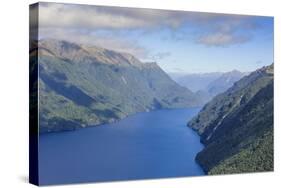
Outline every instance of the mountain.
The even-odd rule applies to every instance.
[[[269,171],[273,171],[273,76],[273,64],[259,69],[244,77],[225,92],[216,96],[208,103],[204,106],[197,116],[192,119],[187,125],[197,131],[201,138],[201,142],[206,146],[196,157],[197,162],[202,166],[205,171],[210,174],[222,174],[248,172]]]
[[[122,53],[94,46],[88,46],[69,42],[50,39],[45,39],[39,41],[30,51],[31,62],[36,63],[36,55],[38,52],[39,78],[39,110],[40,132],[48,132],[69,130],[108,123],[121,119],[135,113],[164,108],[176,108],[198,106],[200,103],[200,99],[188,89],[180,86],[175,82],[155,63],[143,63],[133,56],[126,53]]]
[[[169,73],[169,74],[171,77],[173,79],[180,85],[189,89],[194,92],[206,90],[206,89],[211,82],[219,78],[223,73],[219,72],[213,72],[211,73],[189,73],[191,74],[185,73]]]
[[[214,96],[225,91],[233,85],[236,81],[240,80],[243,76],[247,75],[247,73],[243,73],[239,71],[235,70],[232,71],[224,73],[216,79],[210,82],[206,88],[206,89],[210,95],[210,96]]]
[[[197,73],[191,74],[182,74],[170,73],[171,77],[180,85],[187,88],[191,89],[194,92],[201,98],[203,104],[211,100],[214,96],[225,91],[229,88],[237,81],[241,79],[242,77],[247,75],[249,73],[243,73],[239,71],[235,70],[232,71],[223,73],[223,72],[200,73],[196,74]]]

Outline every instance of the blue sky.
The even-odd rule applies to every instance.
[[[194,73],[209,72],[224,72],[236,69],[242,71],[252,71],[262,66],[271,64],[273,61],[273,17],[251,16],[207,13],[145,9],[141,9],[77,5],[48,3],[40,3],[39,18],[39,34],[40,38],[53,38],[98,46],[118,51],[131,53],[144,62],[156,61],[166,72]]]

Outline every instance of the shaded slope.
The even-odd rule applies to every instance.
[[[214,99],[204,106],[200,113],[187,124],[197,131],[201,137],[201,141],[207,146],[197,155],[196,159],[201,165],[205,171],[211,174],[232,173],[246,172],[267,171],[273,170],[273,65],[258,70],[243,78],[237,82],[229,89],[224,93],[217,96]]]

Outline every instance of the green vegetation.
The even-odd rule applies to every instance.
[[[272,132],[270,132],[260,139],[258,139],[245,149],[242,149],[241,151],[227,159],[223,161],[209,171],[209,174],[219,174],[242,173],[253,172],[272,171],[273,169],[273,137]]]
[[[201,137],[201,141],[207,146],[197,155],[196,159],[206,172],[210,174],[239,173],[244,172],[273,171],[273,65],[258,70],[243,78],[237,82],[229,89],[224,93],[217,96],[214,99],[204,106],[200,113],[190,121],[188,125],[197,131]]]
[[[91,47],[62,41],[52,40],[47,40],[39,41],[38,45],[39,61],[39,90],[40,132],[49,132],[67,130],[72,130],[83,127],[96,125],[113,122],[134,113],[147,111],[164,108],[176,108],[196,106],[200,105],[200,98],[187,89],[178,85],[155,63],[142,63],[130,54],[116,52],[111,50],[95,47]]]

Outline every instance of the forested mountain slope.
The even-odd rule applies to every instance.
[[[201,137],[202,142],[206,147],[197,155],[196,159],[206,172],[210,174],[235,173],[246,172],[269,171],[273,171],[273,81],[273,64],[259,69],[235,83],[232,87],[225,92],[216,96],[215,98],[205,105],[198,115],[191,120],[188,125],[198,132]]]
[[[39,76],[39,90],[40,132],[49,132],[67,130],[113,122],[134,113],[164,108],[174,108],[198,106],[200,103],[200,99],[188,89],[180,86],[176,83],[155,63],[143,63],[133,56],[126,53],[122,53],[93,46],[88,46],[69,42],[50,39],[45,39],[39,41],[30,52],[31,62],[36,61],[36,54],[38,54]]]

